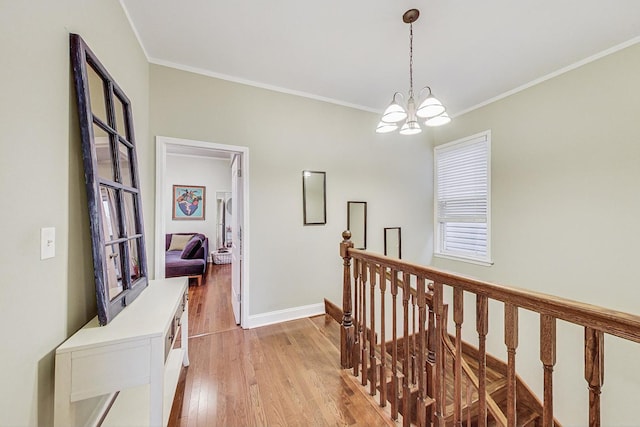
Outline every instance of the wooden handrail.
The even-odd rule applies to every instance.
[[[469,292],[539,313],[635,342],[640,343],[640,316],[624,312],[601,307],[543,293],[536,292],[519,288],[500,285],[475,279],[433,268],[411,263],[358,249],[351,248],[347,252],[348,256],[369,262],[383,264],[389,268],[423,277],[434,282],[442,283]]]
[[[353,248],[347,230],[339,249],[344,261],[343,284],[343,313],[341,333],[341,361],[344,368],[353,368],[354,376],[361,376],[361,382],[372,396],[380,392],[380,407],[391,401],[391,418],[398,419],[401,413],[403,427],[407,427],[415,423],[420,427],[429,425],[444,426],[451,415],[454,424],[462,424],[463,372],[466,379],[467,403],[470,395],[470,383],[478,391],[477,411],[473,416],[480,427],[488,424],[488,411],[498,424],[514,427],[518,424],[520,391],[515,363],[518,344],[518,310],[522,308],[539,314],[540,359],[544,377],[542,403],[528,391],[524,392],[524,409],[533,402],[535,409],[531,414],[543,426],[558,425],[553,412],[553,373],[556,362],[556,324],[559,319],[584,328],[584,353],[585,377],[589,390],[589,426],[600,426],[600,395],[604,378],[604,337],[605,333],[640,344],[640,316],[601,307],[551,295],[487,282]],[[505,366],[506,388],[505,413],[501,412],[487,386],[489,366],[486,359],[496,360],[486,352],[486,338],[489,331],[489,299],[504,303],[504,338],[508,359]],[[464,356],[477,362],[477,373],[473,372],[463,358],[462,330],[464,321],[464,293],[476,295],[475,328],[479,346],[475,353],[464,352]],[[455,330],[455,344],[449,337],[447,322],[448,305],[445,301],[445,288],[453,291],[453,318]],[[392,341],[385,342],[387,327],[392,334]],[[471,423],[471,413],[467,409],[467,422]],[[454,413],[448,414],[448,402]],[[392,312],[392,321],[386,320]],[[497,372],[491,370],[494,380]]]

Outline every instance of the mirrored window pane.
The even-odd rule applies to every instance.
[[[100,178],[115,182],[115,175],[112,158],[110,142],[108,134],[98,126],[94,124],[93,128],[98,169],[97,173]]]
[[[119,159],[120,174],[121,178],[120,182],[124,185],[128,186],[132,186],[131,162],[130,161],[130,149],[124,144],[120,142],[118,151]]]
[[[119,245],[107,245],[105,248],[106,270],[106,279],[109,299],[111,300],[123,291],[122,272],[121,260],[122,258]]]
[[[99,118],[102,122],[107,123],[106,102],[104,91],[105,86],[103,80],[90,64],[87,64],[87,74],[91,107],[93,115]]]
[[[116,190],[108,187],[100,186],[102,216],[102,221],[104,237],[106,242],[112,241],[120,237],[120,227],[117,206],[117,197]]]
[[[131,278],[130,283],[132,283],[140,277],[141,277],[140,260],[139,254],[140,252],[139,243],[140,245],[140,239],[133,239],[128,242],[129,246],[130,266],[130,270]]]
[[[115,126],[118,133],[123,136],[127,139],[129,139],[129,136],[126,131],[125,122],[125,107],[122,101],[116,96],[114,98],[115,116],[116,122]]]
[[[125,219],[125,228],[124,226],[126,236],[130,236],[138,234],[137,225],[135,221],[135,194],[127,192],[123,192],[124,213]]]

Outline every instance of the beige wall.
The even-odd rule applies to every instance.
[[[337,303],[341,303],[341,262],[338,255],[338,245],[346,225],[346,201],[351,200],[368,201],[369,248],[382,253],[383,227],[398,226],[403,228],[403,252],[407,258],[417,262],[427,262],[431,253],[428,230],[431,222],[432,160],[430,145],[424,135],[413,138],[374,134],[377,115],[331,104],[229,82],[153,64],[150,69],[151,93],[151,134],[250,147],[250,316],[317,303],[326,297]],[[304,226],[302,222],[302,173],[305,169],[327,171],[327,226]]]
[[[3,243],[0,248],[0,316],[4,327],[0,357],[0,426],[45,426],[53,424],[53,353],[55,348],[96,313],[88,220],[78,125],[69,62],[69,32],[80,33],[132,100],[139,147],[147,229],[153,231],[153,217],[153,158],[148,131],[148,64],[117,1],[79,0],[25,2],[3,1],[0,7],[0,50],[3,60],[0,69],[0,130],[0,180],[3,200],[0,216]],[[41,261],[39,250],[40,227],[56,227],[56,258]]]
[[[640,106],[640,44],[626,49],[455,119],[451,124],[434,132],[435,143],[439,144],[489,129],[492,133],[492,234],[494,266],[486,267],[434,258],[436,266],[491,281],[536,290],[634,313],[640,313],[640,279],[635,268],[640,255]],[[606,353],[605,385],[603,395],[606,425],[637,425],[632,396],[637,396],[640,376],[634,367],[640,354],[640,345],[619,344],[618,339],[608,339]],[[586,384],[583,379],[582,329],[559,325],[556,403],[557,414],[563,425],[586,425]],[[518,363],[524,378],[540,392],[542,375],[538,356],[538,318],[522,313]],[[494,354],[503,352],[501,309],[496,308],[490,326]]]

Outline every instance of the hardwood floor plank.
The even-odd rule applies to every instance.
[[[340,330],[336,322],[328,316],[318,316],[244,331],[236,325],[231,309],[230,266],[210,266],[206,279],[200,287],[190,286],[189,340],[191,364],[181,374],[168,426],[208,427],[285,426],[379,426],[392,425],[372,407],[368,397],[359,390],[340,368],[339,342]]]

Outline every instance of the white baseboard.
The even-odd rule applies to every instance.
[[[309,305],[296,307],[248,316],[249,323],[246,327],[249,329],[302,318],[324,314],[325,310],[323,303]]]

